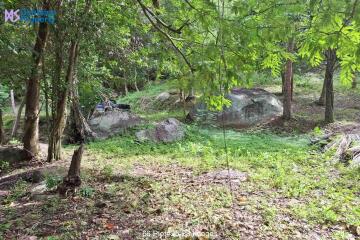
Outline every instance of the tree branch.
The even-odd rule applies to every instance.
[[[143,4],[142,5],[143,10],[145,9],[159,24],[171,31],[178,34],[181,34],[182,29],[189,24],[189,20],[185,21],[183,25],[177,29],[173,28],[172,25],[168,24],[167,24],[163,21],[153,12],[147,7]]]
[[[173,40],[171,36],[161,29],[153,20],[149,15],[146,7],[141,1],[142,0],[136,0],[139,4],[142,10],[146,17],[154,27],[157,30],[169,40],[171,44],[175,49],[182,57],[192,72],[195,70],[185,55],[176,45]]]

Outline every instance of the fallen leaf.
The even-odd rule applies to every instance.
[[[111,223],[106,223],[105,226],[105,228],[109,230],[113,230],[115,227],[115,225]]]

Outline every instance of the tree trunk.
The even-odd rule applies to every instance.
[[[93,140],[96,136],[96,135],[91,129],[83,115],[80,108],[80,104],[77,96],[73,95],[72,100],[72,104],[68,131],[67,136],[67,142],[72,144],[85,142],[89,140]]]
[[[128,90],[128,86],[126,81],[124,87],[125,92],[125,96],[127,96],[129,91]]]
[[[321,106],[324,106],[325,105],[326,89],[326,79],[324,78],[322,90],[321,95],[319,99],[316,103]]]
[[[136,67],[134,72],[135,74],[134,78],[135,78],[134,82],[134,86],[137,92],[139,92],[139,89],[137,83],[137,74]]]
[[[357,87],[357,78],[355,73],[354,72],[352,83],[352,89],[356,89]]]
[[[325,95],[325,123],[330,123],[334,122],[334,118],[333,107],[334,102],[333,81],[333,76],[335,68],[336,60],[337,60],[336,55],[336,51],[333,49],[328,49],[325,54],[327,62],[326,64],[325,81],[326,86]]]
[[[292,69],[291,83],[291,101],[293,101],[294,89],[294,73]]]
[[[60,195],[66,196],[70,193],[74,192],[76,187],[78,187],[81,185],[80,170],[81,163],[82,157],[84,150],[84,144],[81,144],[79,148],[78,149],[74,151],[68,173],[66,177],[63,180],[62,184],[58,187],[58,191]]]
[[[21,120],[21,117],[23,109],[25,105],[25,98],[24,98],[21,103],[17,112],[17,115],[15,120],[13,126],[11,134],[11,138],[12,138],[16,137],[18,129],[19,124]]]
[[[74,69],[75,65],[77,48],[78,44],[76,41],[72,40],[70,45],[69,52],[69,58],[67,72],[64,86],[59,86],[63,88],[62,89],[57,103],[57,111],[55,120],[53,124],[49,138],[48,159],[47,157],[48,162],[55,160],[61,160],[61,140],[65,126],[66,120],[66,111],[67,99],[69,92],[69,87],[72,83],[74,75]]]
[[[48,23],[44,22],[39,24],[39,27],[35,45],[34,48],[32,57],[34,62],[31,73],[30,77],[27,82],[25,102],[26,102],[25,118],[24,133],[23,140],[24,148],[28,154],[28,158],[32,158],[39,154],[39,137],[38,133],[39,129],[39,110],[40,88],[40,73],[42,62],[42,57],[46,44],[49,28]],[[43,10],[49,10],[50,6],[50,1],[43,0]]]
[[[16,115],[16,107],[14,95],[14,91],[12,90],[11,89],[10,94],[11,104],[14,115]]]
[[[49,109],[49,86],[46,77],[45,64],[45,60],[43,57],[42,74],[44,85],[44,89],[43,89],[45,101],[45,108],[46,118],[47,132],[48,134],[50,124]]]
[[[290,120],[291,118],[291,109],[292,103],[291,105],[292,93],[292,87],[291,85],[293,73],[293,64],[292,60],[288,59],[285,68],[285,76],[284,91],[283,110],[283,119],[286,120]],[[288,50],[291,54],[294,48],[294,41],[291,39],[288,44]]]
[[[139,88],[138,88],[136,80],[135,79],[134,86],[137,92],[139,92]]]
[[[68,137],[67,142],[72,144],[77,143],[83,143],[88,140],[92,140],[92,139],[96,138],[96,134],[92,131],[81,111],[78,90],[78,85],[77,72],[75,67],[73,81],[70,85],[70,96],[72,104],[71,105],[71,110],[69,122],[68,126],[67,137]],[[75,62],[76,63],[79,52],[79,48],[77,48],[77,52]]]
[[[285,91],[285,71],[282,71],[281,74],[282,86],[282,90],[281,94],[284,95]]]
[[[5,143],[5,135],[3,123],[2,109],[0,107],[0,145],[4,143]]]

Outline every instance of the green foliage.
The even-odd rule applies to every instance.
[[[83,186],[82,188],[81,186],[79,193],[80,191],[80,195],[85,198],[89,198],[93,197],[95,189],[94,191],[94,188],[87,186]]]
[[[54,175],[47,175],[45,178],[46,187],[48,190],[52,190],[54,189],[61,183],[62,179],[60,176]]]
[[[9,162],[5,161],[2,161],[1,159],[0,164],[0,172],[5,171],[7,171],[8,170],[10,166]]]
[[[0,84],[0,108],[2,108],[6,105],[5,104],[9,97],[9,89],[5,86]]]
[[[355,10],[356,6],[356,1],[326,1],[322,3],[314,1],[310,8],[313,17],[309,19],[307,29],[300,34],[304,40],[301,44],[300,50],[299,52],[301,56],[307,58],[312,66],[318,66],[324,59],[324,51],[331,49],[335,49],[340,63],[341,69],[340,77],[343,84],[350,84],[354,73],[359,70],[360,64],[359,54],[360,30],[359,23],[353,18],[356,18]]]
[[[14,201],[16,201],[25,195],[27,191],[29,185],[28,184],[28,183],[22,180],[20,180],[15,183],[15,184],[11,189],[10,194],[6,197],[5,201],[6,203],[10,203]]]
[[[101,173],[105,179],[109,179],[108,180],[112,178],[114,174],[114,170],[112,165],[105,165],[101,171]]]

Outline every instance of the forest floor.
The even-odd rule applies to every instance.
[[[64,161],[13,170],[0,177],[0,182],[7,177],[35,169],[41,169],[45,174],[45,184],[33,184],[20,180],[5,189],[0,189],[0,239],[192,239],[358,239],[360,232],[360,169],[333,162],[331,152],[321,153],[316,147],[309,145],[311,137],[328,129],[340,131],[348,126],[360,123],[360,92],[337,86],[335,111],[337,122],[325,127],[322,123],[323,108],[314,104],[319,92],[320,84],[313,86],[305,77],[297,82],[294,109],[294,120],[289,123],[278,122],[271,125],[240,131],[226,130],[227,152],[224,148],[223,131],[219,129],[187,125],[185,140],[169,144],[140,143],[135,140],[133,129],[123,135],[106,140],[89,143],[86,147],[82,167],[83,184],[75,196],[62,199],[53,191],[66,173],[74,146],[66,146]],[[140,108],[137,112],[154,122],[170,116],[182,118],[182,110],[158,110],[144,113]],[[155,96],[166,87],[156,86],[121,99],[136,106],[141,96]],[[229,167],[239,178],[215,177],[227,172]],[[280,88],[269,85],[266,89],[277,93]]]

